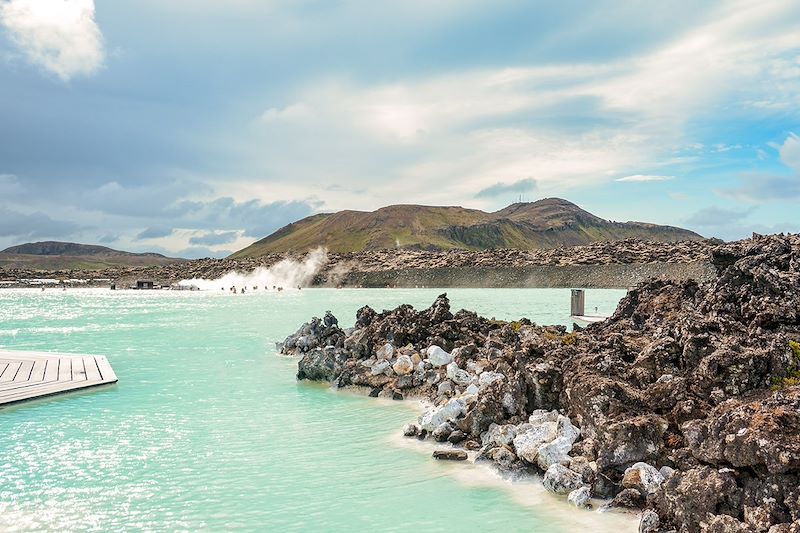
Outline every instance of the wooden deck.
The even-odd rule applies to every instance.
[[[0,406],[66,392],[118,382],[117,378],[105,356],[73,355],[55,353],[0,350]]]

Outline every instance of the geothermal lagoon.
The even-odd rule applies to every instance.
[[[0,530],[327,530],[496,530],[550,532],[585,531],[636,531],[634,516],[574,509],[564,499],[547,493],[535,479],[509,481],[488,466],[433,461],[430,445],[401,437],[401,427],[418,416],[419,402],[375,399],[295,380],[297,360],[277,355],[275,345],[306,321],[330,309],[344,328],[353,324],[356,310],[366,304],[380,311],[406,302],[425,309],[443,289],[308,289],[232,294],[221,291],[116,291],[87,289],[65,291],[8,290],[0,292],[0,348],[107,355],[119,379],[118,385],[6,407],[0,411]],[[453,309],[467,308],[485,316],[508,320],[525,317],[542,324],[569,324],[569,289],[448,289]],[[625,291],[589,290],[586,309],[610,314]]]

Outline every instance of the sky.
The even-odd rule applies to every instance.
[[[519,200],[562,197],[605,219],[676,225],[730,241],[758,233],[800,232],[800,2],[793,0],[649,2],[645,1],[373,0],[0,0],[0,249],[28,241],[64,240],[185,257],[224,256],[305,215],[347,209],[370,210],[393,204],[457,205],[493,211]]]

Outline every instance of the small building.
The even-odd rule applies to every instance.
[[[136,285],[136,289],[153,289],[155,288],[154,283],[152,280],[137,280]]]

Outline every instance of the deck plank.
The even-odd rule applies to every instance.
[[[95,357],[91,356],[83,356],[84,367],[86,371],[87,380],[92,381],[102,381],[102,376],[100,373]]]
[[[21,361],[21,365],[14,378],[13,382],[26,382],[30,381],[30,377],[34,363],[34,361],[26,359]]]
[[[0,350],[0,406],[8,404],[90,387],[116,383],[117,377],[105,356],[76,355],[41,352],[24,352]]]
[[[68,357],[60,357],[60,362],[58,374],[58,381],[72,381],[72,358]]]
[[[17,372],[21,365],[21,361],[9,360],[9,364],[5,371],[0,378],[0,382],[9,382],[13,380]]]

